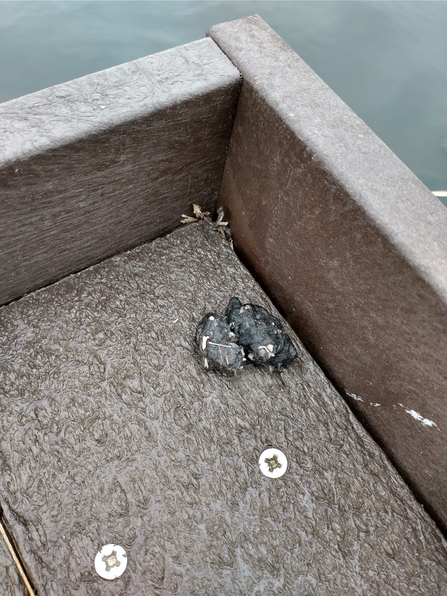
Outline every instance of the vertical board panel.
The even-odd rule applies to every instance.
[[[240,74],[211,39],[205,39],[128,63],[0,105],[0,135],[3,141],[0,153],[0,305],[120,251],[170,231],[179,224],[181,213],[189,209],[192,200],[210,208],[215,202],[220,182],[240,86]]]
[[[258,16],[212,27],[209,33],[242,73],[244,79],[219,200],[225,207],[234,235],[235,246],[276,303],[383,448],[445,531],[447,522],[447,210],[372,131],[315,74]]]

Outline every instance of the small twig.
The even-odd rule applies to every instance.
[[[36,594],[35,590],[32,587],[22,563],[18,555],[15,547],[12,541],[9,536],[8,532],[4,526],[2,520],[0,520],[0,533],[4,541],[13,560],[19,574],[28,592],[29,596],[35,596]]]
[[[210,212],[202,212],[201,207],[197,204],[192,203],[193,211],[193,216],[187,216],[189,215],[182,214],[182,218],[181,223],[185,224],[194,223],[201,220],[206,219],[208,219],[210,215]]]
[[[223,221],[224,215],[224,211],[222,207],[217,208],[217,216],[215,221],[212,220],[210,216],[210,212],[203,212],[199,205],[192,203],[193,211],[193,216],[182,214],[181,224],[187,224],[196,223],[203,220],[207,221],[212,227],[216,231],[220,233],[224,239],[228,241],[233,250],[233,245],[232,234],[227,221]]]

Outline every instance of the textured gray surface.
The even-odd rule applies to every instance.
[[[235,247],[306,345],[355,410],[447,534],[447,210],[417,178],[365,124],[261,18],[251,17],[213,27],[209,33],[243,74],[243,83],[219,197],[234,233]]]
[[[232,294],[272,309],[264,294],[221,237],[205,224],[196,224],[104,262],[0,309],[1,350],[0,501],[41,595],[112,595],[320,594],[447,594],[447,558],[440,532],[297,340],[298,361],[288,369],[273,376],[264,370],[249,369],[231,379],[204,372],[194,355],[193,338],[198,319],[209,310],[223,310]],[[98,547],[107,542],[118,542],[128,550],[129,566],[120,580],[108,583],[95,575],[92,564]],[[266,445],[276,445],[287,453],[291,465],[283,479],[271,480],[259,474],[257,460]]]
[[[240,87],[240,74],[211,39],[203,39],[180,47],[124,64],[5,103],[0,106],[0,305],[118,252],[159,236],[173,229],[193,200],[209,207],[215,202],[221,178]]]
[[[26,596],[27,592],[24,587],[10,555],[5,544],[0,535],[0,596]]]

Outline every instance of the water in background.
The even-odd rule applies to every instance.
[[[447,2],[365,2],[199,1],[195,0],[142,2],[124,1],[58,1],[0,2],[0,101],[4,101],[36,90],[203,37],[208,27],[217,23],[259,13],[292,47],[393,150],[422,180],[432,190],[447,190]]]

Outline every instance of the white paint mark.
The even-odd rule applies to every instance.
[[[205,350],[207,345],[208,339],[209,341],[209,336],[203,336],[202,341],[202,350]]]
[[[174,324],[178,322],[179,319],[177,317],[173,322]]]
[[[357,401],[363,402],[364,401],[361,397],[356,395],[356,394],[346,391],[346,394],[352,398],[353,399]]]
[[[414,419],[420,422],[425,426],[430,426],[428,427],[437,426],[436,423],[426,418],[425,418],[420,414],[414,410],[410,410],[406,409],[404,405],[400,403],[398,405],[405,409],[405,412],[412,416]]]
[[[203,358],[205,359],[203,360],[205,369],[208,369],[209,367],[207,358]]]
[[[374,407],[378,407],[382,404],[378,403],[370,402],[370,405]]]
[[[209,316],[209,320],[211,321],[215,320],[214,316]]]

